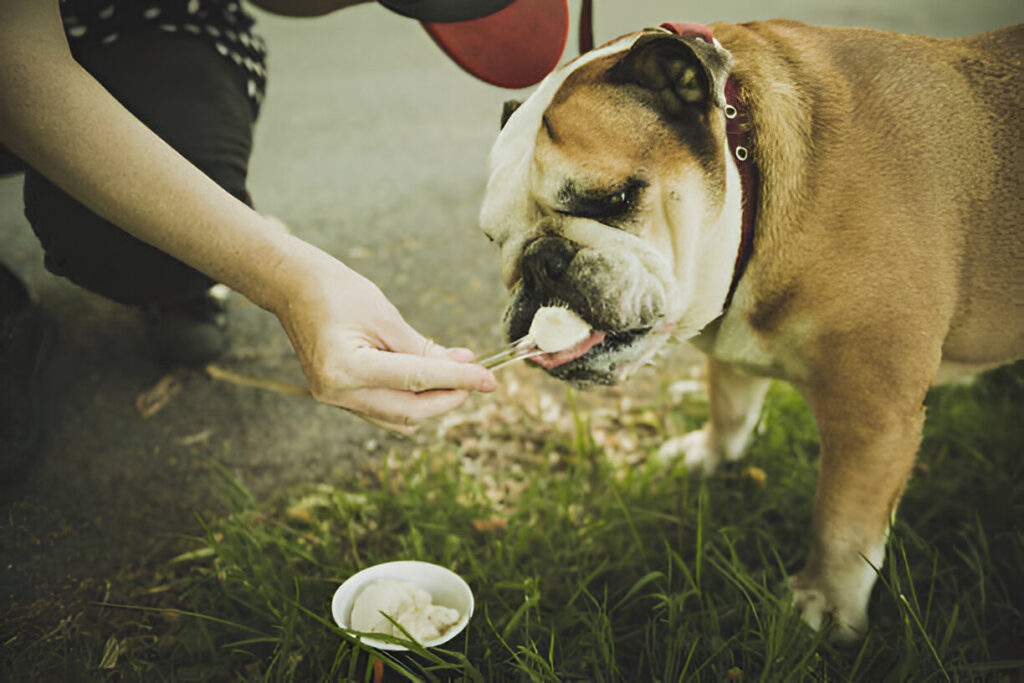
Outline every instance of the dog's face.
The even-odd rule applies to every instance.
[[[501,247],[503,277],[513,296],[504,318],[510,340],[525,335],[539,306],[568,305],[605,338],[579,356],[562,357],[547,370],[559,378],[582,383],[610,383],[624,378],[655,354],[670,337],[689,338],[720,315],[727,295],[740,238],[741,196],[738,174],[728,154],[722,106],[730,56],[719,47],[654,29],[618,39],[581,57],[551,74],[508,118],[491,152],[491,173],[481,213],[481,229]]]

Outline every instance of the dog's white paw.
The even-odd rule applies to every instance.
[[[822,581],[807,578],[799,574],[789,577],[794,603],[799,610],[805,623],[815,630],[819,630],[826,625],[830,627],[828,637],[832,642],[843,645],[852,644],[862,639],[866,631],[868,623],[866,601],[861,601],[859,595],[836,596],[836,591],[825,586]]]
[[[674,437],[664,442],[659,448],[659,457],[666,459],[674,459],[682,457],[687,469],[699,469],[705,474],[712,474],[721,460],[721,455],[711,446],[706,429],[702,429],[679,437]]]

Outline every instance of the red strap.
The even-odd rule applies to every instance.
[[[741,178],[742,196],[741,240],[734,266],[734,272],[724,307],[728,308],[743,273],[752,254],[754,231],[758,206],[759,182],[759,173],[753,154],[752,125],[748,118],[747,109],[734,77],[730,75],[725,85],[726,117],[726,133],[729,146]],[[714,39],[709,27],[700,24],[679,22],[664,22],[661,27],[683,37],[694,37],[702,39],[710,44],[714,44]]]
[[[580,54],[590,51],[594,47],[593,26],[593,17],[592,0],[582,0],[579,27],[579,50]]]
[[[733,107],[734,117],[726,119],[726,134],[741,180],[742,200],[741,240],[734,268],[734,273],[725,304],[726,309],[729,305],[752,254],[755,225],[759,201],[759,170],[753,154],[752,127],[748,115],[746,104],[740,95],[736,80],[730,75],[725,84],[725,97],[727,105]]]

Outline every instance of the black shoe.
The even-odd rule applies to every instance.
[[[54,324],[32,302],[23,283],[8,270],[0,264],[0,479],[6,479],[29,463],[39,440],[41,399],[39,392],[39,381],[46,354],[54,334]]]
[[[204,365],[220,357],[229,345],[227,330],[227,315],[224,300],[215,287],[199,296],[172,304],[148,306],[143,311],[148,337],[158,361],[166,367],[195,367]]]

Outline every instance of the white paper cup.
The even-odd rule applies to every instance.
[[[440,637],[421,643],[426,647],[433,647],[443,644],[463,631],[471,616],[474,608],[474,596],[467,583],[458,575],[444,567],[431,563],[416,561],[394,561],[369,567],[355,574],[342,583],[336,591],[332,601],[332,615],[338,627],[351,631],[350,618],[353,605],[357,597],[368,584],[376,580],[389,579],[408,582],[426,591],[431,595],[433,604],[456,609],[460,615],[460,620]],[[399,651],[409,649],[402,645],[383,641],[363,636],[362,642],[378,649]]]

